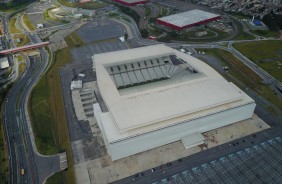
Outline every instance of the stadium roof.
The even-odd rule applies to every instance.
[[[179,27],[183,27],[188,25],[193,24],[210,19],[211,19],[221,16],[219,15],[196,9],[193,10],[184,12],[177,14],[172,15],[163,17],[158,19],[159,20],[166,22]]]
[[[229,83],[207,64],[189,55],[180,52],[163,45],[156,45],[152,46],[93,55],[93,61],[95,66],[98,84],[100,93],[109,111],[100,115],[103,119],[106,135],[109,141],[116,141],[128,137],[165,127],[171,126],[186,120],[198,118],[210,114],[236,107],[243,104],[253,102],[250,98],[235,86]],[[123,73],[131,81],[131,76],[136,79],[137,75],[133,73],[139,71],[143,77],[151,75],[149,69],[158,70],[172,71],[167,79],[163,74],[164,80],[159,80],[147,79],[146,82],[141,82],[119,89],[119,85],[115,81],[111,74],[114,72],[123,80]],[[133,69],[128,67],[127,70],[124,68],[117,69],[118,66],[130,65],[140,61],[140,65]],[[161,60],[164,58],[168,59],[167,66],[160,62],[154,64],[153,60]],[[143,66],[144,62],[147,61],[147,66]],[[116,67],[111,71],[110,67]],[[133,72],[132,75],[127,73]]]

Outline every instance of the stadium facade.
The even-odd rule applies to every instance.
[[[140,4],[145,4],[149,1],[147,0],[115,0],[113,1],[127,6],[134,6]]]
[[[177,14],[167,16],[159,18],[156,21],[158,24],[166,26],[171,28],[175,30],[181,30],[194,26],[203,24],[220,19],[220,15],[219,15],[196,9],[193,10],[184,12]]]
[[[94,105],[94,114],[103,135],[108,154],[111,156],[112,160],[116,160],[136,154],[164,145],[177,141],[181,141],[186,149],[203,143],[204,139],[202,133],[240,121],[251,118],[256,105],[254,101],[241,90],[233,84],[228,82],[212,68],[203,62],[189,55],[163,45],[154,45],[139,48],[99,54],[93,56],[93,66],[97,76],[98,91],[96,91],[99,100]]]

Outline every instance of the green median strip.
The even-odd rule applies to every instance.
[[[30,31],[32,31],[36,29],[31,22],[26,14],[24,15],[23,16],[23,21],[24,23]]]
[[[229,81],[231,81],[241,88],[242,89],[249,88],[255,91],[261,96],[270,102],[277,107],[282,110],[282,102],[275,92],[268,86],[262,83],[262,79],[252,70],[245,65],[231,53],[227,51],[219,49],[198,49],[196,50],[203,51],[208,55],[212,55],[219,59],[221,62],[222,66],[228,66],[229,69],[228,72],[222,73],[222,71],[219,72]],[[236,80],[233,79],[235,78]]]

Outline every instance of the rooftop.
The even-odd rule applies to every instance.
[[[108,132],[107,135],[110,141],[112,141],[136,134],[149,131],[178,123],[186,119],[202,116],[205,114],[230,108],[245,103],[254,102],[235,86],[229,83],[210,67],[203,62],[189,55],[180,52],[163,45],[155,45],[151,46],[113,52],[94,55],[93,60],[95,65],[98,85],[102,97],[109,111],[102,116],[107,120],[108,124],[104,124]],[[147,67],[141,68],[141,63],[138,70],[149,70],[149,60],[156,60],[161,58],[171,58],[167,64],[171,67],[175,67],[178,69],[168,78],[162,80],[146,83],[139,85],[121,89],[112,76],[112,72],[116,71],[118,76],[122,70],[118,71],[109,69],[111,67],[118,66],[147,61]],[[161,62],[154,67],[161,67],[164,63]],[[190,69],[183,69],[188,65]],[[185,63],[177,63],[182,60]],[[177,60],[173,61],[172,56]]]
[[[187,25],[193,24],[199,22],[209,19],[215,18],[220,16],[220,15],[196,9],[193,10],[184,12],[177,14],[166,16],[158,19],[160,20],[171,24],[179,27],[183,27]]]

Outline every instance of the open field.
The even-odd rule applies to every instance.
[[[17,17],[16,19],[16,17],[12,17],[9,21],[10,32],[11,34],[20,33],[20,32],[16,27],[15,25]]]
[[[249,34],[245,32],[243,32],[239,34],[232,40],[253,40],[256,38],[254,36]]]
[[[47,179],[46,184],[64,184],[64,179],[63,177],[64,171],[60,171],[60,172],[54,174],[49,178]]]
[[[20,77],[25,70],[26,68],[26,63],[25,62],[21,62],[20,64],[19,62],[19,75]]]
[[[174,41],[172,40],[181,41],[202,42],[215,41],[222,40],[230,36],[230,34],[223,31],[222,31],[215,29],[210,28],[210,30],[217,33],[219,35],[215,37],[203,38],[205,37],[201,38],[201,37],[198,38],[194,36],[194,38],[192,38],[186,35],[190,35],[190,33],[188,32],[184,32],[180,34],[178,34],[174,32],[168,33],[167,36],[161,38],[160,41]],[[209,35],[214,34],[209,32],[208,35],[209,37]]]
[[[8,4],[2,3],[0,7],[0,11],[7,12],[11,12],[16,11],[20,9],[24,8],[30,4],[32,3],[30,2],[26,2],[22,1],[21,3],[6,3]]]
[[[70,51],[67,47],[67,49],[57,51],[55,54],[55,61],[53,61],[51,66],[47,72],[42,77],[33,90],[30,99],[30,112],[32,116],[32,124],[37,146],[39,152],[43,154],[54,154],[62,151],[66,151],[68,158],[68,163],[69,169],[65,172],[61,172],[55,176],[50,178],[51,183],[61,183],[58,181],[63,181],[71,184],[75,181],[74,177],[74,173],[72,157],[71,147],[69,139],[68,130],[64,108],[61,87],[59,72],[60,67],[62,67],[66,64],[70,62]]]
[[[251,30],[249,31],[260,36],[267,37],[275,37],[276,38],[280,36],[280,33],[278,32],[266,30]]]
[[[30,111],[32,119],[32,125],[35,136],[35,139],[37,147],[39,152],[43,154],[54,154],[59,152],[60,150],[58,143],[58,134],[54,120],[50,113],[50,111],[48,102],[48,90],[49,86],[47,86],[46,76],[44,74],[43,76],[40,80],[36,85],[32,91],[30,99]]]
[[[241,88],[241,89],[250,88],[255,91],[267,100],[273,104],[277,107],[282,110],[282,102],[275,92],[270,89],[267,85],[262,84],[261,79],[258,75],[246,66],[231,53],[218,49],[196,49],[198,50],[206,52],[206,54],[215,56],[217,58],[222,62],[222,66],[227,66],[229,67],[229,71],[225,73],[223,73],[223,76],[229,81],[231,81]],[[233,79],[235,78],[236,80]]]
[[[251,42],[247,43],[235,44],[234,47],[243,54],[258,65],[260,67],[278,80],[282,82],[282,68],[281,70],[282,64],[282,41],[262,41],[258,42]]]
[[[69,47],[77,47],[83,44],[83,42],[81,38],[80,38],[76,32],[72,32],[71,34],[66,37],[65,36],[65,40]]]
[[[24,23],[30,31],[36,30],[35,29],[35,28],[32,24],[27,15],[25,14],[23,17],[23,21]]]
[[[151,15],[151,8],[148,6],[146,5],[144,6],[145,10],[145,16],[147,17]]]

